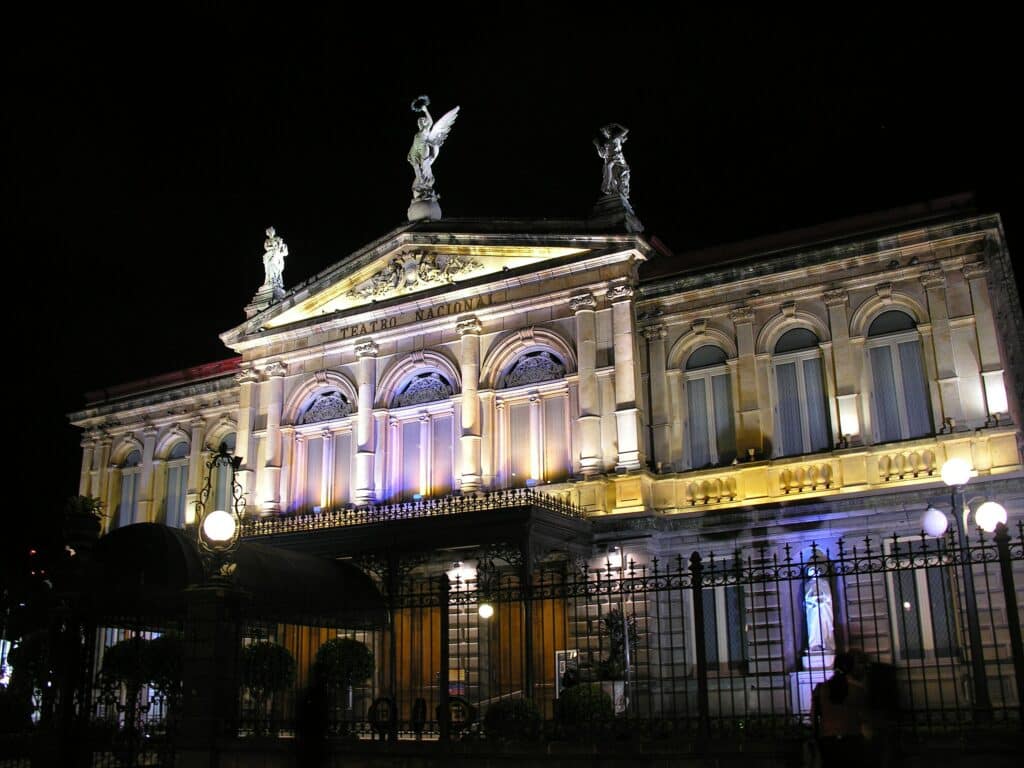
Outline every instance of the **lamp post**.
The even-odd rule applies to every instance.
[[[991,704],[988,689],[975,590],[966,533],[970,509],[964,502],[963,490],[970,478],[971,470],[965,461],[954,458],[946,461],[941,468],[942,481],[951,489],[952,515],[957,541],[964,592],[965,610],[967,617],[973,684],[975,721],[989,720],[991,716]],[[975,515],[975,520],[979,527],[987,532],[993,532],[999,523],[1006,524],[1006,510],[999,503],[988,501],[981,505]],[[937,537],[944,535],[948,526],[946,515],[930,505],[922,519],[922,527],[927,534]]]
[[[223,444],[207,463],[206,480],[196,508],[197,538],[209,581],[228,581],[235,568],[230,558],[239,546],[241,523],[245,513],[245,501],[242,487],[235,477],[243,457],[233,456]],[[214,492],[213,485],[214,469],[218,477],[218,486],[222,481],[222,472],[230,472],[226,498],[212,500],[214,506],[224,506],[207,512],[211,502],[210,496]]]

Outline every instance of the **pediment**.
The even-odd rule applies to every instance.
[[[325,285],[314,286],[307,297],[300,297],[290,306],[262,320],[261,326],[265,328],[281,327],[326,314],[348,311],[359,307],[391,300],[491,275],[538,265],[547,262],[587,253],[590,249],[570,246],[445,243],[410,243],[397,248],[378,258],[352,268],[348,273],[339,269]]]

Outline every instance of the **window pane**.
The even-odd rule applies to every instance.
[[[307,439],[306,470],[306,507],[311,509],[322,505],[322,488],[321,481],[323,473],[323,439],[319,438]]]
[[[776,365],[776,381],[778,397],[779,447],[779,455],[792,455],[804,453],[801,419],[801,408],[796,373],[796,363]]]
[[[713,388],[717,450],[717,464],[729,464],[736,456],[730,376],[726,374],[712,377]]]
[[[118,517],[118,527],[123,527],[134,523],[136,500],[136,489],[138,476],[138,472],[125,472],[122,474],[121,495]]]
[[[825,397],[822,364],[821,358],[814,358],[803,361],[803,369],[806,399],[806,405],[810,438],[810,450],[815,452],[830,449],[832,443]]]
[[[870,358],[873,380],[875,409],[876,413],[878,438],[882,442],[894,441],[902,439],[891,355],[889,347],[870,348]]]
[[[334,456],[333,503],[338,506],[351,502],[352,433],[341,433],[334,438]]]
[[[701,591],[701,595],[704,612],[703,631],[706,659],[709,668],[719,664],[718,636],[715,591],[714,587],[706,587]]]
[[[916,586],[915,572],[911,570],[901,570],[894,575],[894,585],[896,593],[896,609],[895,620],[902,657],[908,659],[919,659],[923,657],[923,647],[920,623],[920,611]]]
[[[954,623],[950,583],[947,572],[941,568],[927,568],[926,575],[935,651],[937,657],[951,657],[958,655],[958,648]]]
[[[170,466],[168,470],[166,505],[164,520],[167,526],[180,528],[184,526],[184,513],[187,490],[187,465]]]
[[[402,463],[400,471],[401,477],[398,496],[404,500],[411,500],[414,494],[423,493],[420,469],[420,423],[416,421],[407,421],[402,424]]]
[[[510,470],[514,476],[510,478],[512,487],[522,487],[531,476],[530,412],[528,403],[516,403],[509,408],[510,427]]]
[[[453,472],[453,436],[452,432],[453,422],[452,416],[443,416],[432,419],[431,469],[432,474],[430,491],[432,495],[445,495],[451,493]]]
[[[925,374],[919,341],[913,341],[898,344],[904,395],[907,411],[907,419],[910,432],[908,438],[919,437],[932,434],[932,427],[928,403],[928,392],[925,383]]]
[[[691,468],[696,468],[707,466],[711,462],[709,442],[705,379],[694,379],[686,383],[688,407],[688,425]]]
[[[544,399],[544,421],[545,479],[554,482],[565,480],[569,474],[569,466],[568,449],[566,443],[566,421],[565,416],[566,400],[563,396]]]
[[[746,660],[745,622],[745,613],[743,601],[742,587],[738,586],[725,587],[728,651],[730,663],[736,665]]]

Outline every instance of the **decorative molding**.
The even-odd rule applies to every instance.
[[[456,331],[460,336],[471,335],[479,335],[482,331],[482,325],[479,319],[475,316],[470,315],[459,319],[456,323]]]
[[[430,371],[414,376],[407,386],[392,399],[391,406],[396,408],[433,402],[450,398],[453,394],[453,388],[448,380],[435,371]]]
[[[520,357],[499,383],[499,387],[503,388],[514,387],[544,382],[564,378],[566,371],[565,365],[552,353],[541,350],[533,352],[529,352]]]
[[[922,273],[919,278],[922,285],[927,289],[944,288],[946,283],[945,273],[940,269],[932,269]]]
[[[576,295],[570,298],[569,305],[572,312],[577,313],[583,311],[594,311],[597,305],[597,301],[593,294],[588,292],[583,294]]]
[[[692,322],[691,327],[691,332],[695,335],[704,335],[707,331],[707,319],[697,319]]]
[[[251,383],[256,383],[260,381],[260,376],[258,371],[251,367],[249,367],[241,370],[234,375],[234,380],[240,385]]]
[[[990,271],[990,269],[986,263],[980,261],[968,264],[964,266],[962,272],[965,279],[971,280],[985,277]]]
[[[287,365],[280,361],[273,361],[264,366],[263,370],[266,376],[272,378],[284,377],[287,373]]]
[[[886,304],[892,301],[892,297],[893,287],[891,282],[883,282],[875,286],[876,295]]]
[[[754,319],[754,308],[747,306],[740,306],[730,311],[729,316],[733,323],[736,325],[752,323]]]
[[[849,300],[847,289],[838,288],[828,290],[823,293],[823,299],[827,307],[832,308],[836,308],[844,306]]]
[[[359,358],[368,357],[375,357],[379,352],[379,346],[371,339],[363,339],[356,342],[354,346],[354,355]]]
[[[796,315],[796,303],[793,301],[788,301],[781,304],[780,308],[783,316],[790,319],[794,318]]]
[[[656,325],[648,326],[642,329],[643,337],[649,342],[664,340],[668,334],[666,327],[662,324],[658,324]]]
[[[354,410],[352,405],[344,394],[337,390],[331,390],[316,395],[308,407],[303,411],[298,420],[298,424],[308,424],[348,417]]]
[[[612,303],[617,303],[632,299],[635,293],[634,288],[627,282],[612,282],[609,286],[607,292],[607,298]]]

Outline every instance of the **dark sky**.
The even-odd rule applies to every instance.
[[[408,104],[421,92],[431,95],[435,117],[457,104],[461,115],[434,168],[443,211],[451,216],[584,217],[596,199],[601,165],[590,143],[596,127],[613,120],[628,126],[634,206],[647,227],[677,253],[966,191],[977,192],[980,209],[1004,213],[1010,246],[1022,248],[1016,187],[1021,177],[1018,84],[1010,61],[1019,49],[1010,19],[936,10],[919,19],[848,10],[846,18],[810,13],[796,20],[734,13],[711,18],[655,13],[633,18],[630,3],[594,4],[558,11],[527,4],[474,3],[441,13],[389,4],[288,21],[256,9],[228,15],[64,15],[58,12],[8,26],[5,111],[11,158],[3,182],[13,202],[14,248],[7,258],[9,291],[17,297],[8,335],[17,346],[7,363],[25,391],[9,395],[8,406],[23,423],[19,462],[45,479],[7,501],[31,510],[52,507],[77,490],[78,437],[65,421],[87,390],[228,356],[216,335],[243,320],[242,309],[261,282],[263,230],[272,223],[291,246],[285,284],[294,285],[404,221],[412,176],[405,158],[416,125]]]

